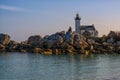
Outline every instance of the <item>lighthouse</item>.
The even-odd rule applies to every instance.
[[[80,29],[81,27],[80,26],[80,22],[81,18],[80,18],[78,13],[77,12],[75,19],[75,30],[76,32],[81,34],[80,31],[81,33]]]

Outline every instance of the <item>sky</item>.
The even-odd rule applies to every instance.
[[[45,35],[49,35],[58,32],[63,31],[67,31],[70,25],[72,28],[74,32],[75,29],[75,22],[74,20],[76,13],[80,13],[79,14],[81,18],[81,25],[90,25],[94,24],[95,28],[98,30],[99,34],[99,36],[106,35],[108,34],[110,30],[116,31],[120,31],[120,0],[0,0],[0,33],[10,34],[12,40],[18,41],[22,41],[27,40],[29,36],[34,35],[41,35],[43,38]]]

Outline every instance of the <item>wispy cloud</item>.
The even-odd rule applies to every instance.
[[[1,5],[0,4],[0,9],[11,11],[25,11],[25,9],[13,6]]]

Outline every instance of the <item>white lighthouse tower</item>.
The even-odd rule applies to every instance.
[[[81,18],[80,18],[78,13],[77,12],[75,19],[75,30],[76,32],[81,34],[80,28],[82,28],[80,26],[80,22]]]

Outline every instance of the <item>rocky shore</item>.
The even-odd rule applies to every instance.
[[[0,33],[0,52],[21,52],[25,53],[28,52],[44,54],[65,54],[69,53],[73,54],[96,53],[120,53],[120,36],[115,36],[117,37],[117,41],[116,38],[114,36],[116,35],[115,32],[111,31],[108,35],[108,36],[99,37],[95,38],[87,38],[82,35],[78,34],[80,33],[73,32],[71,27],[70,27],[67,32],[63,31],[59,32],[56,33],[51,35],[47,35],[43,37],[42,37],[39,35],[30,36],[28,39],[28,40],[20,42],[20,43],[10,39],[10,36],[7,34]]]

